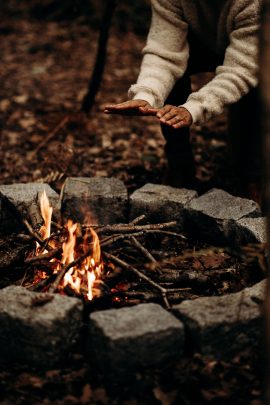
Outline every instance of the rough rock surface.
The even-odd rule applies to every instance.
[[[90,358],[96,358],[97,366],[100,367],[107,376],[118,378],[127,377],[136,371],[145,367],[149,369],[154,366],[163,365],[180,357],[183,350],[184,338],[184,328],[181,322],[157,304],[141,304],[133,307],[95,312],[90,315],[90,341],[89,346]]]
[[[219,243],[227,243],[230,229],[234,222],[244,218],[257,217],[261,217],[261,212],[259,206],[254,201],[238,197],[235,197],[222,190],[217,189],[213,189],[196,199],[192,200],[188,208],[188,228],[193,230],[193,232],[197,232],[212,242]]]
[[[234,243],[239,245],[243,244],[252,243],[266,243],[267,238],[266,231],[266,218],[262,217],[258,218],[244,218],[234,222],[230,227],[230,239],[234,241]]]
[[[131,209],[130,218],[133,219],[144,213],[150,222],[158,222],[177,220],[178,224],[182,224],[185,210],[185,206],[197,197],[197,192],[192,190],[174,188],[169,186],[159,185],[149,183],[137,190],[131,195],[130,200]]]
[[[43,191],[45,190],[50,202],[54,209],[54,215],[58,218],[57,205],[59,199],[58,195],[48,184],[34,183],[29,183],[23,184],[0,185],[0,233],[7,233],[18,232],[22,227],[20,216],[22,216],[27,219],[34,226],[43,222],[42,221],[39,206],[40,197]]]
[[[113,178],[108,178],[94,177],[92,178],[69,178],[67,179],[63,188],[62,199],[62,213],[65,218],[70,218],[74,221],[82,223],[85,222],[105,224],[111,224],[119,222],[127,222],[128,198],[127,190],[124,185],[120,180]]]
[[[207,355],[212,355],[216,358],[220,358],[225,359],[244,350],[249,347],[253,348],[259,344],[263,334],[262,315],[262,304],[264,297],[266,285],[265,280],[250,288],[246,288],[241,292],[218,297],[205,297],[183,302],[173,308],[173,312],[179,319],[183,321],[187,328],[188,334],[191,338],[191,343],[195,345],[196,349]]]
[[[22,287],[15,286],[11,286],[0,290],[0,358],[8,362],[16,362],[47,367],[56,364],[62,359],[66,358],[79,337],[82,324],[82,305],[81,301],[75,298],[65,297],[58,294],[48,294],[31,292]]]

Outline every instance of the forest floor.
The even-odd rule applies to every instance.
[[[107,64],[101,90],[94,108],[89,118],[80,113],[80,106],[87,87],[94,61],[98,34],[87,26],[74,23],[60,23],[9,19],[1,21],[0,30],[1,43],[0,90],[0,121],[2,125],[0,158],[1,162],[1,175],[0,180],[2,184],[45,180],[54,172],[62,173],[66,176],[114,176],[122,180],[132,190],[148,182],[160,183],[166,164],[163,151],[164,141],[155,118],[108,116],[103,113],[104,106],[108,103],[124,101],[130,84],[134,83],[138,74],[144,39],[130,32],[123,34],[113,33],[110,40]],[[203,191],[215,186],[230,189],[232,176],[226,145],[226,116],[221,116],[203,127],[197,127],[192,132],[195,159],[197,164],[197,176]],[[71,120],[42,148],[36,152],[43,140],[66,116]],[[200,77],[194,80],[194,87],[201,83],[206,77]]]
[[[128,86],[135,81],[138,74],[144,39],[130,32],[123,34],[113,31],[110,39],[108,57],[103,84],[90,117],[79,112],[94,62],[97,40],[97,32],[90,29],[87,25],[76,22],[48,22],[8,17],[0,20],[1,61],[0,68],[0,120],[1,124],[0,177],[1,184],[47,181],[59,191],[64,178],[71,176],[114,176],[124,181],[130,192],[148,182],[160,183],[166,166],[163,149],[164,143],[158,124],[154,118],[136,118],[105,115],[102,111],[106,104],[125,100]],[[76,355],[72,362],[58,369],[46,371],[34,370],[23,367],[8,368],[0,366],[0,404],[120,404],[181,404],[261,404],[261,370],[257,354],[245,354],[229,363],[218,362],[196,355],[191,359],[185,360],[174,370],[163,370],[157,381],[144,398],[136,399],[134,395],[123,400],[109,396],[99,382],[90,386],[89,381],[93,379],[90,370],[82,357]],[[233,174],[228,161],[226,119],[224,115],[203,126],[192,129],[192,136],[200,193],[215,186],[232,191]],[[70,119],[56,134],[42,147],[43,141],[66,116]],[[202,84],[207,76],[194,78],[194,88]],[[53,174],[63,175],[61,180],[52,181]]]

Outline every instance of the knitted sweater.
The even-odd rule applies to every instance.
[[[217,67],[214,78],[198,91],[191,94],[183,106],[191,113],[194,123],[200,123],[223,112],[225,106],[236,102],[258,83],[258,36],[260,17],[261,0],[152,0],[152,20],[146,46],[143,51],[144,55],[138,80],[129,90],[129,97],[148,101],[154,107],[162,107],[175,83],[186,71],[189,55],[189,47],[187,36],[189,28],[208,47],[218,55],[224,56],[223,65]]]

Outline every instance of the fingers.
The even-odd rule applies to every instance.
[[[142,115],[147,116],[156,116],[158,111],[160,110],[157,109],[144,107],[140,107],[139,109],[142,114]]]
[[[187,127],[191,125],[192,123],[192,118],[189,112],[185,108],[168,105],[166,105],[158,111],[157,116],[162,124],[164,124],[173,127],[174,129],[178,129],[183,127]]]
[[[118,114],[125,113],[134,113],[134,115],[138,114],[140,112],[140,108],[144,108],[146,109],[149,107],[151,107],[149,103],[143,100],[131,100],[122,103],[110,105],[105,106],[104,111],[105,113],[112,114],[116,113],[114,114],[120,113]]]
[[[133,109],[137,106],[133,104],[135,103],[129,102],[124,102],[119,104],[109,105],[105,106],[104,112],[107,113],[121,111]]]
[[[170,105],[165,105],[164,107],[159,109],[157,115],[157,116],[159,119],[164,118],[165,115],[171,111],[174,107]]]

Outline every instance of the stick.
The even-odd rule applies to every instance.
[[[52,131],[48,133],[48,134],[42,141],[29,155],[29,159],[33,158],[43,147],[47,145],[47,144],[69,121],[69,117],[67,116],[63,118]]]
[[[41,254],[37,256],[31,257],[26,259],[24,263],[27,264],[31,264],[46,260],[49,260],[55,257],[59,253],[61,252],[62,248],[56,248],[45,254]]]
[[[145,234],[145,232],[136,232],[136,233],[120,235],[115,234],[105,238],[100,241],[100,245],[103,247],[105,247],[120,240],[130,239],[135,236],[135,237],[144,236]]]
[[[167,290],[155,282],[153,281],[143,273],[134,267],[125,262],[117,257],[111,254],[104,252],[104,256],[108,259],[129,271],[133,272],[135,274],[140,278],[144,280],[155,288],[159,290],[161,293],[165,304],[167,308],[171,308],[170,307],[167,297]]]
[[[187,239],[184,235],[177,233],[168,231],[160,230],[156,230],[155,233],[165,234],[165,235],[178,237],[182,239]],[[152,232],[154,231],[150,231],[150,233]]]
[[[32,227],[28,221],[29,220],[23,219],[23,223],[27,229],[30,235],[41,245],[43,245],[44,241],[37,232],[34,231]]]
[[[147,217],[143,214],[143,215],[140,216],[136,218],[129,223],[129,225],[136,225],[142,221]]]
[[[134,219],[134,220],[127,224],[126,223],[111,225],[109,226],[117,227],[121,226],[126,227],[134,225],[136,225],[140,222],[146,218],[146,216],[144,215],[142,215],[138,217]],[[82,229],[97,228],[103,228],[108,226],[109,225],[99,224],[85,224],[81,225]],[[80,180],[80,182],[84,182],[82,181]],[[88,182],[87,183],[88,185]],[[52,222],[53,224],[53,221]]]
[[[35,284],[30,286],[31,287],[24,287],[32,291],[39,291],[46,287],[47,286],[55,279],[56,275],[54,274],[45,279],[44,279],[39,282]]]
[[[162,271],[156,260],[148,250],[133,236],[132,235],[131,240],[132,242],[137,249],[147,258],[156,266],[152,267],[152,269],[156,271],[156,272],[160,274]]]
[[[175,221],[166,223],[158,224],[137,225],[123,224],[109,225],[97,227],[99,233],[106,232],[129,233],[128,232],[148,231],[161,230],[175,226],[178,223]]]
[[[122,297],[126,297],[129,299],[138,299],[147,301],[156,300],[160,298],[155,292],[143,291],[117,291],[117,290],[113,292],[113,296],[114,295]],[[177,292],[173,292],[170,296],[170,301],[177,302],[179,302],[179,293],[189,292],[192,288],[184,288],[180,290],[180,288]],[[172,292],[169,289],[168,292]]]

